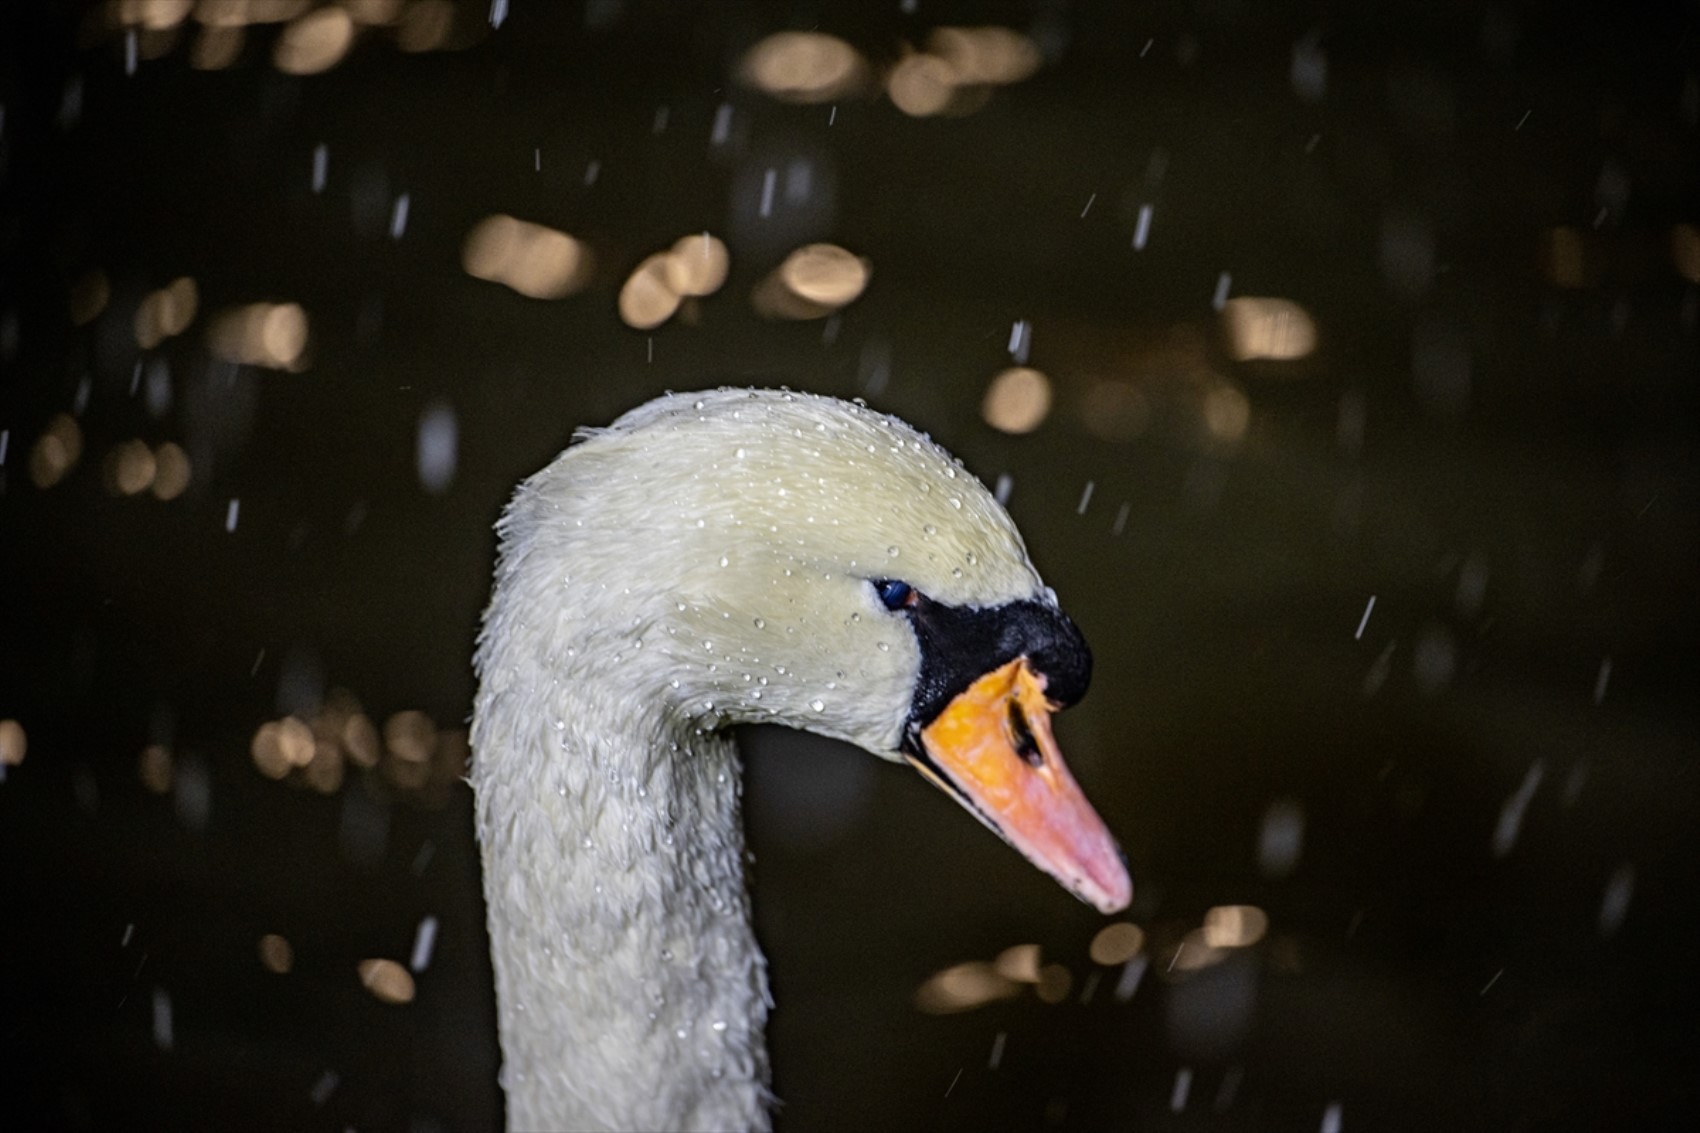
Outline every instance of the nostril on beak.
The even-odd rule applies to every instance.
[[[1011,736],[1012,746],[1018,756],[1030,767],[1037,768],[1043,765],[1043,756],[1022,708],[1018,701],[1011,699],[1008,708],[1008,722]]]

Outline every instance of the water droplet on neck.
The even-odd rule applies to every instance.
[[[898,557],[901,553],[899,548],[893,544],[892,546],[888,546],[887,551],[888,556],[893,557]]]
[[[766,624],[764,619],[760,617],[756,617],[754,620],[754,626],[759,630],[764,629]]]
[[[810,706],[814,711],[819,712],[824,711],[825,705],[824,701],[818,698],[810,701]]]

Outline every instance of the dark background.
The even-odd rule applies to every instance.
[[[1151,969],[1127,1003],[1085,951],[1102,922],[907,772],[793,732],[747,734],[754,895],[778,1004],[769,1032],[784,1129],[1524,1129],[1685,1127],[1700,1114],[1696,565],[1700,565],[1696,267],[1671,251],[1700,220],[1700,26],[1693,4],[931,3],[512,3],[499,30],[472,1],[458,6],[463,49],[408,55],[374,33],[325,75],[280,75],[261,27],[230,70],[193,71],[183,43],[126,71],[124,37],[80,3],[5,4],[0,26],[0,713],[28,729],[29,755],[0,784],[0,1127],[481,1129],[500,1122],[494,1016],[468,792],[458,783],[423,795],[356,773],[332,796],[263,779],[247,754],[255,727],[343,685],[378,719],[414,707],[453,728],[471,707],[470,652],[502,500],[582,423],[602,423],[659,391],[734,382],[862,396],[932,432],[987,482],[1009,475],[1015,519],[1098,656],[1092,694],[1059,722],[1064,751],[1133,862]],[[832,31],[884,66],[938,25],[992,23],[1032,33],[1048,63],[968,117],[911,120],[877,97],[792,107],[736,84],[740,53],[782,28]],[[533,302],[460,270],[464,234],[488,213],[509,212],[592,241],[601,268],[585,294]],[[728,239],[733,275],[695,314],[646,335],[619,323],[613,297],[640,257],[705,228]],[[762,319],[748,293],[792,246],[827,238],[872,260],[872,286],[830,326]],[[1074,991],[1054,1006],[1030,994],[955,1016],[919,1014],[912,993],[933,971],[1031,941],[1072,972]],[[289,374],[213,361],[202,333],[213,311],[262,298],[299,301],[312,319],[310,365]],[[1319,349],[1298,362],[1233,362],[1211,299],[1225,271],[1235,295],[1282,295],[1313,314]],[[987,427],[978,406],[1021,318],[1057,400],[1040,430],[1014,438]],[[182,499],[116,498],[102,488],[103,454],[125,438],[184,443],[197,463]],[[1183,934],[1219,903],[1262,907],[1269,935],[1203,972],[1165,971]],[[183,274],[198,281],[201,316],[183,336],[141,353],[129,329],[141,296]],[[423,915],[442,927],[412,1004],[387,1006],[359,986],[359,960],[407,955]],[[421,413],[447,404],[459,429],[457,476],[442,494],[422,488],[413,463]],[[78,416],[87,452],[63,483],[41,490],[26,472],[31,447],[55,412]],[[1133,383],[1153,410],[1138,435],[1105,437],[1089,395],[1102,380]],[[1237,446],[1201,439],[1199,381],[1244,393],[1252,421]],[[765,168],[807,160],[816,190],[759,224],[751,194]],[[1270,809],[1302,818],[1303,852],[1289,876],[1259,860]],[[66,295],[95,266],[113,285],[105,314],[73,328]],[[176,771],[165,795],[138,780],[138,752],[165,744]],[[288,937],[296,966],[273,976],[255,956],[262,933]],[[132,376],[163,363],[172,400],[151,410]],[[1552,267],[1558,228],[1582,248],[1579,275]],[[1519,837],[1496,853],[1495,826],[1523,799]],[[1147,248],[1130,247],[1139,205],[1155,206]],[[732,137],[710,142],[719,106],[732,106]],[[309,185],[317,145],[329,155],[324,189]]]

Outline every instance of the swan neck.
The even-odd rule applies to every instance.
[[[768,1068],[763,1035],[769,1002],[764,959],[754,938],[746,889],[739,758],[731,739],[669,718],[659,698],[582,671],[543,682],[488,657],[473,726],[473,770],[510,1128],[767,1129]]]

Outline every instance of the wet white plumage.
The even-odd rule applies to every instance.
[[[910,627],[880,603],[869,580],[901,578],[942,602],[979,606],[1048,596],[1007,514],[946,452],[900,421],[839,400],[783,391],[726,390],[663,397],[591,432],[521,486],[499,524],[501,555],[476,659],[481,682],[472,729],[478,833],[481,843],[511,1128],[766,1129],[768,1120],[765,962],[752,933],[745,884],[738,755],[723,727],[739,721],[775,721],[845,740],[895,760],[920,661]]]

